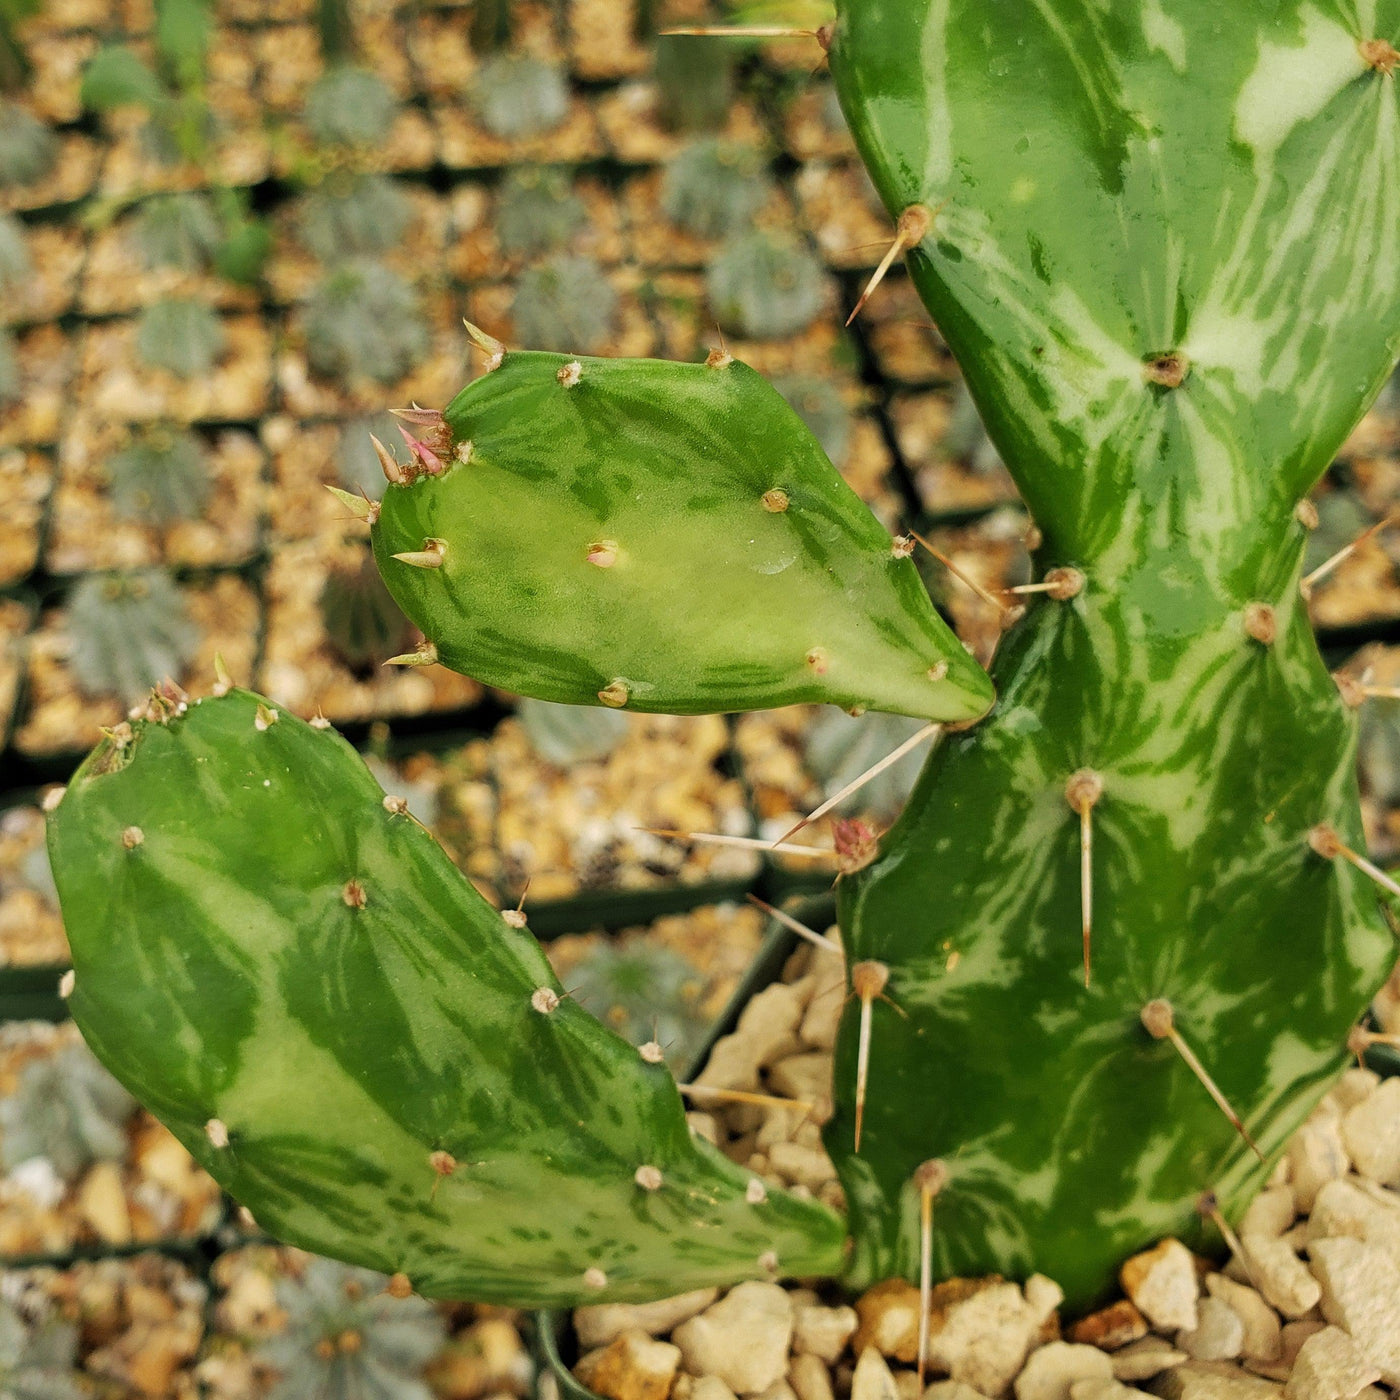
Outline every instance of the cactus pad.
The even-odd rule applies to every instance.
[[[453,444],[436,475],[425,472],[386,492],[373,534],[376,556],[392,593],[448,665],[494,685],[542,699],[697,714],[819,700],[954,721],[979,716],[992,700],[985,676],[935,613],[914,568],[828,462],[798,417],[757,373],[726,357],[711,365],[595,360],[531,353],[507,353],[501,366],[463,390],[445,412]]]
[[[854,136],[892,214],[922,205],[926,229],[909,266],[1043,535],[1036,574],[1070,566],[1083,576],[1075,597],[1040,597],[997,652],[998,707],[988,722],[944,742],[876,862],[842,887],[841,923],[851,957],[889,966],[888,996],[908,1017],[875,1005],[871,1081],[860,1154],[853,1152],[856,1013],[837,1047],[838,1113],[825,1132],[851,1202],[861,1277],[918,1270],[919,1200],[910,1178],[923,1160],[942,1156],[951,1174],[935,1208],[934,1261],[941,1272],[1050,1273],[1079,1305],[1106,1291],[1123,1256],[1168,1233],[1219,1246],[1196,1222],[1195,1201],[1210,1189],[1234,1212],[1265,1172],[1244,1134],[1271,1157],[1345,1064],[1347,1033],[1396,956],[1372,883],[1315,830],[1325,822],[1351,848],[1363,847],[1354,768],[1356,725],[1321,662],[1297,585],[1310,512],[1297,507],[1393,366],[1400,335],[1400,93],[1380,59],[1400,37],[1400,2],[1099,4],[1092,0],[842,4],[829,59]],[[1081,820],[1091,825],[1092,979],[1081,969]],[[1238,1132],[1177,1046],[1186,1045],[1244,1124]]]
[[[89,1043],[111,1071],[159,1116],[205,1168],[279,1238],[386,1273],[403,1273],[421,1294],[533,1305],[636,1299],[767,1272],[772,1260],[799,1274],[832,1272],[842,1257],[842,1223],[824,1208],[771,1190],[761,1203],[745,1198],[750,1177],[688,1131],[681,1099],[666,1068],[601,1025],[565,996],[534,939],[487,905],[428,833],[380,789],[348,743],[238,690],[135,725],[99,746],[78,771],[50,822],[50,845],[77,975],[69,1006]]]

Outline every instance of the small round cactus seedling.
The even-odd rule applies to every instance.
[[[401,276],[376,263],[358,259],[332,271],[316,288],[305,310],[303,320],[308,361],[315,372],[350,384],[366,380],[387,384],[404,377],[427,352],[429,340],[416,291]]]
[[[502,250],[510,254],[531,256],[562,249],[586,222],[587,213],[583,203],[574,191],[566,171],[534,166],[521,166],[511,170],[504,179],[498,195],[494,228]]]
[[[47,1319],[33,1323],[8,1302],[0,1302],[0,1394],[20,1400],[82,1400],[91,1393],[81,1380],[77,1367],[78,1330],[76,1326]]]
[[[225,351],[226,337],[220,317],[204,303],[191,300],[170,298],[154,303],[142,315],[137,325],[136,344],[141,357],[150,365],[166,370],[182,379],[200,378],[210,373]]]
[[[120,517],[159,526],[199,517],[208,501],[211,484],[202,443],[193,433],[157,426],[140,435],[109,460],[107,467],[114,510]]]
[[[337,172],[318,188],[307,193],[298,204],[296,216],[298,237],[310,252],[327,263],[346,257],[386,252],[399,244],[412,217],[412,206],[396,183],[382,174]]]
[[[360,550],[356,561],[338,564],[329,571],[319,596],[319,606],[328,644],[354,675],[370,676],[392,658],[405,652],[412,642],[413,630],[384,585],[368,548]]]
[[[302,1277],[282,1280],[277,1285],[277,1299],[286,1314],[286,1329],[258,1348],[258,1358],[281,1374],[268,1400],[303,1400],[312,1395],[329,1400],[358,1400],[369,1395],[395,1395],[410,1400],[425,1400],[430,1393],[420,1376],[447,1340],[445,1322],[428,1301],[405,1293],[389,1276],[319,1258],[309,1259]]]
[[[372,71],[349,65],[336,65],[319,78],[308,96],[304,114],[307,128],[318,143],[331,146],[370,146],[384,141],[392,127],[398,107],[397,99],[381,78]]]
[[[0,1100],[0,1159],[8,1170],[35,1157],[47,1159],[60,1179],[70,1183],[95,1161],[120,1161],[128,1154],[127,1123],[137,1102],[96,1059],[84,1043],[74,1043],[51,1055],[32,1059],[21,1072],[17,1093]]]
[[[666,128],[676,132],[704,132],[717,130],[723,127],[733,105],[736,67],[740,56],[733,44],[700,42],[690,37],[662,35],[655,42],[655,62],[652,81],[656,90],[658,114]]]
[[[760,153],[752,147],[710,138],[690,144],[669,162],[664,175],[660,200],[667,217],[686,231],[702,238],[719,238],[746,230],[771,193],[772,185]]]
[[[521,701],[517,713],[531,745],[540,758],[560,768],[605,757],[615,749],[627,732],[629,722],[623,714],[611,709],[558,704],[528,698]]]
[[[568,87],[564,75],[557,67],[528,55],[496,53],[482,65],[472,82],[469,95],[482,125],[492,134],[505,140],[522,140],[541,135],[559,127],[568,116],[570,104]]]
[[[164,677],[180,675],[194,655],[199,635],[189,618],[182,596],[166,571],[150,570],[131,574],[91,575],[78,582],[68,600],[66,629],[71,643],[69,664],[82,690],[91,696],[113,695],[132,703]]]
[[[13,216],[0,214],[0,292],[10,293],[18,290],[31,274],[31,263],[22,225]]]
[[[756,231],[727,242],[707,271],[706,284],[709,303],[721,325],[737,334],[760,339],[778,338],[798,333],[810,325],[821,311],[825,287],[821,264],[793,241]]]
[[[539,267],[531,269],[521,276],[511,311],[517,337],[544,350],[593,352],[601,349],[614,331],[619,300],[603,269],[590,258],[560,254]]]
[[[48,176],[56,163],[58,152],[58,140],[51,129],[19,104],[0,97],[0,189],[37,184]]]
[[[153,197],[141,207],[134,231],[136,245],[147,266],[151,268],[169,267],[189,272],[201,271],[211,263],[222,241],[222,228],[207,197],[198,193],[184,192]]]

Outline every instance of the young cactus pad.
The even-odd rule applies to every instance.
[[[1297,587],[1310,510],[1299,505],[1391,369],[1400,339],[1400,3],[1130,3],[915,0],[899,4],[842,3],[829,58],[853,135],[893,216],[919,205],[929,221],[910,268],[1043,535],[1036,572],[1074,568],[1076,587],[1037,600],[997,653],[994,716],[941,745],[877,861],[841,887],[841,922],[849,958],[886,964],[891,1007],[875,1003],[870,1088],[859,1155],[853,1149],[857,1006],[837,1050],[838,1113],[825,1130],[850,1201],[860,1277],[918,1272],[920,1162],[942,1157],[950,1176],[935,1205],[934,1266],[949,1273],[1045,1271],[1079,1304],[1106,1291],[1123,1256],[1168,1233],[1219,1243],[1193,1226],[1196,1198],[1213,1188],[1230,1217],[1265,1171],[1245,1135],[1270,1159],[1346,1062],[1345,1037],[1397,954],[1371,882],[1333,844],[1364,848],[1354,773],[1356,723],[1321,662]],[[1243,1123],[1238,1131],[1182,1051],[1186,1048]]]
[[[347,742],[236,689],[103,742],[80,768],[50,822],[50,847],[77,974],[69,1005],[89,1044],[112,1072],[163,1120],[198,1161],[280,1239],[407,1279],[422,1295],[548,1306],[652,1297],[783,1268],[798,1274],[831,1273],[842,1259],[843,1224],[823,1207],[772,1191],[756,1201],[748,1174],[689,1132],[680,1095],[665,1066],[605,1028],[564,995],[535,939],[490,908],[426,831],[384,794]]]
[[[967,720],[984,714],[993,698],[986,677],[934,611],[914,566],[835,471],[799,418],[761,376],[725,355],[703,365],[514,353],[452,400],[441,427],[452,443],[398,471],[405,481],[387,488],[373,535],[376,558],[393,595],[447,665],[498,687],[542,699],[676,713],[744,710],[807,701],[871,707],[938,720]]]

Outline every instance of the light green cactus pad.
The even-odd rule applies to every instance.
[[[454,445],[441,474],[421,474],[386,491],[373,538],[381,570],[396,599],[435,647],[437,660],[488,683],[541,699],[673,713],[743,710],[808,701],[875,708],[940,720],[965,720],[985,713],[993,696],[986,677],[934,610],[914,567],[828,461],[804,424],[763,377],[734,360],[702,365],[511,352],[496,369],[462,390],[445,412]],[[436,552],[426,568],[398,557]]]
[[[80,769],[50,823],[51,851],[76,971],[71,1012],[99,1059],[171,1129],[193,1156],[277,1238],[408,1279],[424,1295],[534,1306],[646,1298],[741,1277],[833,1272],[843,1258],[843,1224],[822,1206],[775,1191],[753,1193],[750,1176],[689,1132],[680,1096],[666,1067],[608,1030],[565,996],[533,936],[508,924],[459,873],[430,835],[384,794],[348,743],[236,690],[102,744]]]

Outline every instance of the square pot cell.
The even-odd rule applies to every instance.
[[[646,828],[748,835],[752,828],[741,785],[720,769],[730,741],[724,720],[717,716],[681,717],[631,714],[615,745],[601,756],[560,766],[543,756],[520,718],[503,720],[490,740],[491,774],[499,798],[496,844],[505,865],[506,897],[512,903],[528,890],[527,909],[591,891],[637,891],[681,884],[747,880],[757,873],[759,860],[751,851],[676,841],[652,835]]]
[[[169,1132],[138,1106],[95,1059],[73,1023],[7,1022],[0,1030],[0,1155],[7,1172],[0,1184],[0,1256],[54,1255],[82,1246],[126,1247],[137,1244],[202,1238],[212,1232],[222,1215],[222,1193]]]
[[[82,228],[53,223],[30,223],[23,226],[29,273],[20,286],[6,288],[3,319],[15,325],[55,320],[73,310],[85,259],[87,238]]]
[[[0,405],[0,446],[52,444],[61,436],[72,408],[71,386],[77,367],[81,333],[69,334],[58,325],[39,325],[14,336],[13,354],[19,371],[19,393],[13,401]]]
[[[0,587],[16,583],[30,574],[36,568],[45,515],[55,476],[53,459],[47,451],[14,447],[0,449],[0,498],[6,505],[0,513]]]
[[[72,1392],[44,1390],[45,1394],[119,1395],[138,1400],[192,1400],[201,1392],[193,1372],[205,1330],[204,1313],[209,1289],[190,1264],[150,1251],[127,1258],[107,1258],[70,1264],[67,1268],[31,1268],[9,1274],[14,1306],[21,1317],[67,1325],[58,1351],[62,1360],[71,1364],[78,1379]]]
[[[796,176],[795,185],[803,222],[812,232],[824,262],[832,268],[865,271],[878,265],[894,237],[893,225],[861,165],[855,162],[833,164],[818,160],[804,165]]]
[[[98,192],[109,198],[126,198],[149,193],[211,188],[220,186],[249,187],[258,184],[272,173],[271,149],[266,134],[258,124],[243,120],[217,116],[218,128],[207,160],[166,163],[153,154],[144,131],[146,116],[130,109],[105,119],[111,134],[101,165]]]
[[[560,202],[559,229],[573,228],[551,247],[503,247],[499,217],[506,200],[518,198],[522,208],[528,209],[529,189],[517,197],[515,188],[532,177],[532,167],[520,167],[493,185],[469,180],[456,186],[447,197],[452,215],[445,266],[450,274],[468,284],[517,276],[528,265],[556,252],[590,258],[608,268],[632,258],[632,249],[619,200],[609,187],[595,178],[565,174],[568,195]],[[549,169],[538,171],[540,181],[551,180]]]
[[[610,81],[641,76],[651,70],[652,52],[649,43],[639,43],[636,34],[636,6],[616,0],[569,0],[566,16],[570,68],[577,78],[587,81]]]
[[[785,149],[798,161],[847,159],[855,156],[855,147],[837,100],[834,85],[828,81],[813,81],[791,96],[783,110],[781,130]]]
[[[373,613],[379,620],[371,639],[382,636],[388,639],[373,647],[363,641],[370,628],[360,624],[339,641],[333,636],[334,614],[328,627],[328,586],[339,575],[348,583],[375,578],[372,562],[366,565],[367,548],[363,528],[340,539],[332,536],[280,546],[272,559],[264,584],[267,607],[266,639],[255,688],[304,718],[319,711],[335,723],[469,709],[483,694],[478,683],[438,665],[415,667],[383,665],[384,656],[413,651],[420,635],[393,611]]]
[[[419,322],[425,334],[406,350],[416,350],[419,356],[411,369],[397,382],[386,383],[363,376],[349,382],[317,373],[310,364],[306,327],[311,304],[293,313],[279,352],[276,377],[284,410],[298,418],[338,418],[358,414],[378,414],[390,407],[403,407],[412,403],[444,407],[467,379],[468,340],[462,321],[462,309],[455,292],[422,283],[417,290]]]
[[[624,163],[647,165],[663,163],[681,150],[692,138],[688,133],[669,130],[661,114],[661,98],[654,83],[646,80],[626,83],[603,93],[597,100],[597,115],[604,137],[613,156]],[[717,133],[724,140],[743,145],[757,145],[767,140],[767,129],[751,102],[740,98],[732,107],[723,130]]]
[[[448,198],[406,180],[383,181],[384,177],[368,176],[372,182],[361,195],[366,208],[377,208],[381,199],[387,197],[391,216],[403,215],[403,232],[394,246],[382,252],[368,250],[364,253],[411,281],[426,269],[442,269],[450,241],[451,206]],[[318,192],[313,188],[282,204],[272,216],[273,245],[263,273],[273,301],[286,304],[301,303],[310,297],[329,268],[307,244],[319,246],[319,241],[333,239],[338,220],[318,219],[315,204]],[[342,184],[334,176],[324,192],[329,198],[357,198],[353,177]]]
[[[263,448],[251,431],[231,428],[207,435],[159,426],[132,431],[96,420],[82,419],[70,431],[59,448],[59,482],[53,501],[45,562],[52,573],[64,574],[165,564],[197,567],[228,566],[246,562],[259,550],[266,493]]]
[[[405,19],[407,53],[413,65],[419,93],[446,107],[461,106],[470,101],[473,83],[481,64],[490,57],[472,51],[470,18],[459,9],[416,7]],[[558,66],[564,59],[558,42],[552,8],[535,0],[522,0],[511,5],[512,40],[508,49]]]
[[[0,211],[11,212],[38,210],[72,203],[88,195],[94,188],[104,153],[104,147],[91,137],[81,133],[59,133],[53,165],[45,177],[31,184],[0,189]]]
[[[713,259],[723,243],[723,237],[708,238],[695,235],[670,220],[664,209],[665,167],[652,169],[629,178],[623,188],[623,199],[630,235],[638,258],[647,268],[670,269],[703,268]],[[781,186],[774,181],[766,200],[753,216],[754,226],[778,233],[791,229],[796,221],[792,203]],[[739,148],[752,153],[761,167],[760,178],[767,179],[767,166],[759,153],[766,147],[759,145]]]
[[[0,597],[0,741],[8,741],[25,664],[27,641],[34,619],[34,609],[26,600],[10,597]]]
[[[642,279],[634,268],[605,269],[600,280],[595,266],[566,257],[528,270],[520,281],[477,287],[468,295],[469,319],[511,348],[556,350],[561,352],[643,358],[656,353],[656,332],[643,297]],[[521,297],[532,309],[526,313],[520,310]]]
[[[944,385],[961,377],[957,365],[904,270],[896,266],[869,299],[858,320],[858,331],[873,354],[882,379],[895,384],[917,386]]]
[[[223,352],[209,374],[186,379],[144,362],[137,347],[138,320],[123,320],[91,325],[84,341],[80,395],[86,410],[102,419],[123,424],[156,420],[187,423],[201,421],[251,421],[261,416],[268,404],[272,378],[272,328],[256,314],[231,314],[221,317],[224,334]]]
[[[46,817],[38,805],[26,804],[9,808],[0,815],[0,986],[4,981],[6,969],[67,967],[70,956],[46,850]]]
[[[258,293],[218,275],[213,270],[192,270],[171,266],[151,267],[142,250],[140,236],[142,213],[139,207],[93,234],[83,272],[78,307],[84,315],[96,317],[134,313],[165,297],[191,298],[222,310],[255,311],[260,303]]]
[[[102,731],[123,721],[133,700],[113,694],[86,694],[71,666],[74,641],[67,627],[62,604],[47,607],[37,630],[31,634],[27,649],[25,701],[14,741],[17,748],[27,755],[81,754],[98,741]],[[191,657],[175,680],[194,695],[207,694],[215,679],[215,656],[220,655],[235,682],[245,684],[251,679],[261,626],[261,608],[257,594],[239,576],[225,574],[179,587],[190,629]]]
[[[915,481],[923,508],[932,518],[969,513],[1018,500],[1011,478],[982,429],[974,407],[961,386],[895,395],[888,408],[896,441]]]

